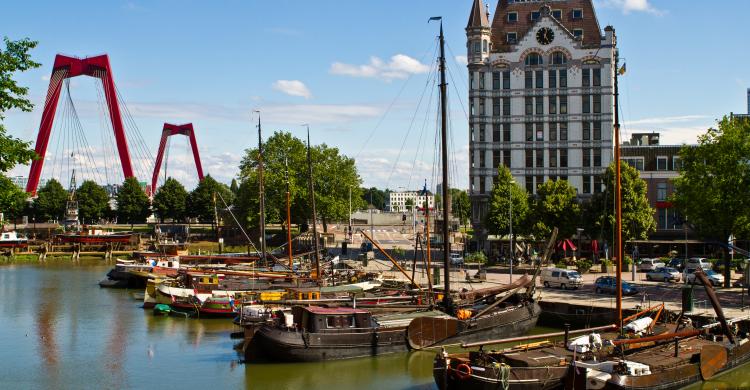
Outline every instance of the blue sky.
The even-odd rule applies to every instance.
[[[281,128],[304,138],[304,123],[310,123],[312,143],[324,142],[355,158],[365,185],[391,188],[420,187],[425,178],[434,186],[434,95],[428,110],[437,25],[426,23],[430,16],[443,15],[449,51],[453,182],[463,188],[468,186],[468,159],[466,70],[459,57],[465,55],[465,27],[472,0],[396,1],[277,0],[261,1],[192,2],[188,1],[20,2],[5,5],[1,34],[15,40],[25,36],[40,41],[32,56],[44,66],[18,76],[37,106],[33,113],[8,112],[5,124],[14,136],[33,141],[36,137],[54,55],[60,53],[82,57],[108,53],[117,85],[151,153],[155,155],[163,122],[194,122],[205,171],[227,183],[235,174],[243,149],[257,143],[252,110],[261,110],[266,136]],[[669,0],[595,0],[600,26],[615,25],[622,57],[627,61],[628,73],[621,81],[624,138],[634,131],[661,131],[663,143],[690,143],[724,113],[746,111],[745,89],[750,85],[747,44],[743,30],[750,5],[747,1],[700,2]],[[96,114],[97,92],[92,78],[71,79],[71,93],[99,166],[105,165],[101,143],[101,115]],[[196,179],[186,139],[174,139],[170,151],[168,172],[193,187]],[[13,174],[28,175],[27,167],[16,167]],[[48,161],[42,177],[53,175]]]

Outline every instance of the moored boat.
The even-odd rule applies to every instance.
[[[24,248],[28,246],[28,239],[22,236],[20,236],[14,231],[3,231],[0,235],[0,248]]]

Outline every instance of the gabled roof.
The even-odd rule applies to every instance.
[[[467,26],[467,28],[490,27],[490,26],[485,7],[481,0],[474,0],[469,19]]]
[[[512,46],[506,43],[506,33],[515,32],[519,38],[525,36],[534,26],[538,21],[531,21],[531,12],[538,12],[545,5],[549,6],[552,11],[560,10],[562,14],[561,20],[557,20],[561,26],[571,32],[577,29],[583,30],[583,47],[598,47],[601,43],[602,33],[593,6],[592,0],[523,1],[525,2],[517,2],[506,0],[499,0],[492,22],[492,43],[493,51],[505,52],[510,51]],[[517,12],[517,22],[507,22],[507,15],[511,12]],[[573,10],[581,10],[584,18],[578,19],[573,19]]]

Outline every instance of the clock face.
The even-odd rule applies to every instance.
[[[536,36],[537,41],[541,44],[544,45],[550,44],[554,39],[554,31],[549,28],[545,27],[538,30]]]

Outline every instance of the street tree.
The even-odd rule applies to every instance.
[[[529,210],[528,194],[525,190],[514,182],[510,170],[504,166],[498,167],[498,173],[489,200],[488,211],[485,217],[485,224],[490,234],[497,235],[503,235],[509,233],[511,221],[511,202],[512,204],[512,221],[514,234],[523,233],[528,230],[525,223]]]
[[[234,197],[228,186],[215,180],[211,175],[207,175],[199,183],[193,191],[188,195],[187,202],[188,207],[187,212],[188,216],[195,217],[202,223],[211,223],[215,228],[215,211],[225,209],[222,199],[226,202],[228,207],[232,204]],[[214,202],[215,193],[217,194]]]
[[[22,214],[27,202],[27,194],[9,179],[1,175],[0,176],[0,214],[2,212],[5,219],[16,221]],[[2,221],[0,221],[0,226],[2,225]]]
[[[94,223],[104,218],[110,214],[109,196],[106,190],[95,182],[90,180],[85,180],[76,191],[76,197],[78,204],[80,218],[83,223]]]
[[[118,191],[116,199],[118,222],[131,224],[131,229],[134,223],[144,223],[150,214],[150,206],[148,197],[136,178],[134,177],[128,177],[123,183]]]
[[[567,238],[573,236],[577,227],[581,227],[580,223],[581,209],[576,199],[577,193],[576,189],[565,180],[549,180],[541,184],[537,189],[537,196],[532,200],[531,211],[529,220],[532,233],[536,239],[543,239],[549,236],[554,228],[557,227],[561,238]]]
[[[37,191],[37,198],[35,201],[36,212],[41,220],[62,220],[64,216],[67,202],[69,197],[68,193],[58,181],[54,179],[50,179],[46,184]]]
[[[459,189],[455,188],[451,188],[451,205],[452,215],[460,219],[460,224],[464,225],[468,223],[471,212],[471,205],[468,193],[464,190]]]
[[[718,124],[718,128],[709,128],[705,134],[699,136],[697,146],[684,146],[679,153],[682,166],[679,177],[674,180],[675,190],[672,196],[672,200],[680,212],[703,238],[725,244],[731,235],[746,239],[750,237],[750,198],[747,194],[750,187],[750,120],[739,117],[724,117]],[[725,287],[729,287],[731,281],[729,257],[725,247],[724,255]]]
[[[153,199],[153,207],[156,214],[163,223],[165,219],[170,219],[174,222],[182,221],[185,218],[188,194],[183,185],[173,178],[169,177],[165,182],[158,190]]]
[[[415,199],[413,198],[407,198],[405,202],[405,206],[408,211],[412,211],[415,205]]]
[[[371,204],[380,210],[384,210],[388,199],[388,195],[389,191],[387,190],[384,191],[376,188],[377,187],[372,187],[368,188],[362,188],[362,198],[366,205]]]
[[[325,144],[315,146],[312,150],[313,178],[315,185],[315,196],[317,212],[322,223],[324,232],[327,232],[329,222],[347,219],[349,214],[349,190],[352,190],[352,209],[356,210],[364,204],[356,201],[361,198],[360,188],[362,181],[358,173],[354,159],[340,154],[339,149],[334,147],[329,147]]]

